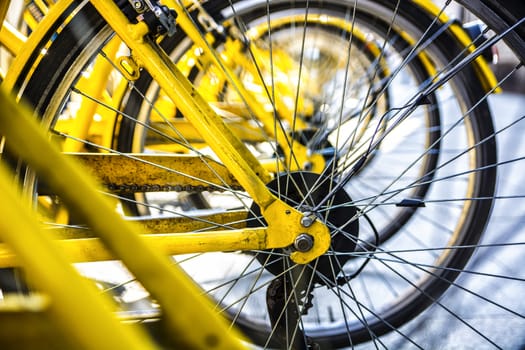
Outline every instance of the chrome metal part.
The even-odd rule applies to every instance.
[[[299,251],[302,252],[306,252],[308,251],[313,247],[314,241],[312,236],[303,233],[297,236],[294,243],[294,248]]]

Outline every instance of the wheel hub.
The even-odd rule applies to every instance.
[[[304,171],[281,175],[266,185],[275,195],[289,205],[304,213],[301,223],[304,227],[309,227],[315,220],[319,220],[326,224],[330,230],[331,244],[327,253],[308,264],[319,273],[314,275],[314,280],[318,283],[325,284],[326,280],[321,275],[326,276],[328,280],[333,281],[345,263],[352,257],[345,253],[354,252],[358,238],[359,223],[356,215],[357,211],[355,207],[348,204],[353,202],[344,189],[339,190],[319,208],[314,212],[314,208],[325,199],[336,185],[333,181],[318,174]],[[313,238],[305,232],[297,236],[293,245],[285,249],[281,249],[269,257],[265,254],[258,254],[257,259],[268,271],[277,276],[290,268],[293,263],[289,258],[281,259],[283,255],[287,255],[293,251],[308,251],[313,245]],[[261,210],[257,204],[253,204],[251,210],[251,227],[261,222],[254,217],[261,218]]]

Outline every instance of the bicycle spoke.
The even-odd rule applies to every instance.
[[[166,7],[154,15],[150,9],[157,1],[116,2],[142,41],[154,48],[150,53],[167,65],[145,65],[150,60],[116,23],[107,23],[89,1],[64,5],[63,16],[26,43],[36,53],[15,64],[19,77],[6,75],[6,83],[16,86],[18,97],[28,100],[59,147],[98,170],[113,157],[123,169],[100,170],[97,176],[124,174],[116,181],[104,181],[100,191],[115,200],[115,209],[127,220],[141,224],[148,239],[163,230],[171,235],[212,237],[213,233],[264,232],[268,248],[281,228],[297,230],[294,243],[280,248],[185,254],[171,257],[171,262],[189,275],[218,312],[227,318],[230,328],[239,328],[255,348],[273,349],[446,347],[457,334],[471,334],[472,346],[514,347],[521,338],[510,333],[524,324],[525,312],[516,298],[525,279],[517,262],[525,244],[518,211],[525,195],[518,170],[525,160],[519,141],[525,124],[520,96],[515,96],[516,108],[502,108],[497,104],[509,96],[496,94],[523,72],[522,16],[519,8],[499,9],[494,0],[443,1],[439,6],[423,2],[375,0],[302,0],[291,2],[260,0],[230,0],[221,2],[169,0],[165,4],[176,8],[178,19],[168,28]],[[5,140],[7,161],[17,172],[44,225],[56,237],[68,239],[97,237],[31,169],[9,155],[9,140]],[[259,203],[259,193],[245,192],[239,183],[243,176],[220,161],[234,151],[208,134],[206,125],[190,125],[187,104],[222,118],[232,141],[261,172],[270,194],[268,203]],[[122,311],[136,311],[137,322],[156,322],[163,312],[127,269],[117,276],[105,276],[88,262],[78,268],[101,285],[101,292],[122,300]],[[494,46],[505,42],[515,49],[517,61],[495,81],[486,62]],[[447,15],[455,10],[455,2],[481,16],[488,26],[469,29]],[[308,254],[318,245],[316,226],[328,231],[330,242],[327,250],[306,264],[297,264],[294,256]],[[478,317],[497,317],[508,319],[509,338],[480,324]],[[438,320],[457,328],[442,336]],[[125,293],[134,293],[141,303],[126,303]],[[160,180],[140,175],[161,174]],[[173,96],[187,96],[190,101],[178,100]],[[163,80],[172,73],[176,81]]]

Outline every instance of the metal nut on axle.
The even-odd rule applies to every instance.
[[[310,217],[311,213],[307,212],[305,212],[303,217],[302,217],[300,222],[303,227],[310,227],[314,222],[314,218]]]
[[[294,244],[294,248],[298,251],[302,252],[306,252],[312,249],[314,242],[313,237],[305,233],[298,235],[295,239]]]

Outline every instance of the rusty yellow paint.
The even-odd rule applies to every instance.
[[[179,232],[202,231],[214,231],[226,228],[230,229],[234,228],[238,229],[246,227],[246,220],[248,216],[248,212],[243,210],[236,210],[234,211],[227,211],[213,214],[193,216],[190,218],[186,217],[156,218],[138,218],[136,219],[130,218],[130,220],[135,221],[145,230],[145,233],[172,233]]]
[[[226,228],[231,229],[240,229],[246,227],[246,220],[248,216],[248,212],[239,210],[237,211],[227,211],[214,214],[193,216],[191,217],[180,216],[174,217],[144,217],[128,218],[128,220],[137,224],[140,228],[141,234],[180,233],[186,233],[194,231],[215,231]],[[46,233],[57,239],[66,239],[89,238],[97,237],[89,227],[65,226],[50,227],[46,228]]]
[[[198,186],[220,188],[240,188],[240,184],[228,170],[225,166],[211,159],[189,155],[155,154],[128,154],[98,153],[66,153],[66,155],[75,158],[88,169],[91,174],[97,178],[102,184],[115,186],[124,185],[145,186],[182,186],[181,191],[186,186]],[[157,192],[163,189],[158,187]],[[152,187],[150,191],[156,190]]]

